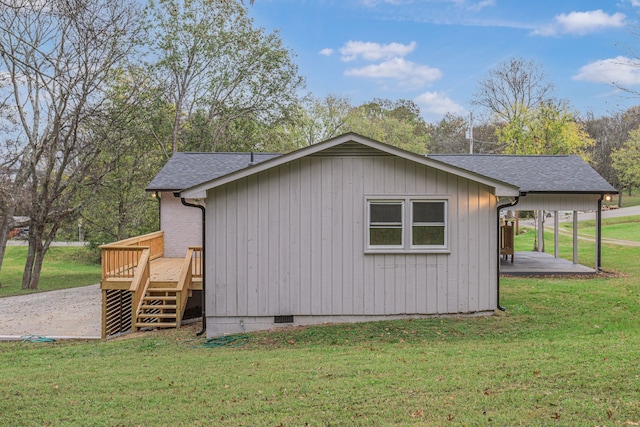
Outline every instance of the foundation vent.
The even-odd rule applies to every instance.
[[[294,321],[294,316],[292,315],[286,315],[284,316],[274,316],[274,323],[278,324],[289,323],[293,323]]]

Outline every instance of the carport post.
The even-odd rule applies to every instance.
[[[604,195],[602,194],[599,199],[597,204],[596,221],[596,272],[601,272],[601,236],[602,214],[602,202]]]
[[[574,210],[573,213],[573,264],[578,264],[578,211]]]
[[[558,221],[559,219],[558,210],[554,210],[554,254],[555,258],[558,258],[559,254],[559,226]]]
[[[537,221],[538,243],[537,252],[544,252],[544,211],[542,210],[538,210]]]

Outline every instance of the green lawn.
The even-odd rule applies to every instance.
[[[622,194],[622,207],[627,207],[636,206],[640,205],[640,188],[637,188],[632,191],[631,195],[628,194],[628,191],[624,191]],[[618,206],[618,196],[615,194],[610,202],[603,201],[603,204],[606,205]]]
[[[627,216],[629,217],[606,218],[602,219],[602,237],[609,238],[627,240],[640,242],[640,216]],[[595,236],[596,228],[596,223],[593,219],[592,221],[580,221],[578,228],[578,235]],[[572,223],[561,223],[560,226],[567,231],[571,231],[573,226]]]
[[[626,426],[640,423],[640,249],[607,245],[603,249],[603,264],[610,273],[593,278],[502,278],[501,301],[508,311],[488,317],[450,318],[380,322],[352,325],[328,325],[249,334],[250,342],[242,347],[197,348],[204,342],[195,338],[196,327],[150,333],[97,342],[0,343],[0,411],[3,425],[183,426],[372,426],[403,425],[468,426]],[[580,257],[592,258],[594,245],[583,241]],[[528,245],[532,232],[518,237],[518,245]]]
[[[628,195],[626,192],[623,194],[622,203],[622,207],[627,207],[640,205],[640,190],[638,189],[637,189],[632,192],[632,195]],[[614,196],[612,203],[613,204],[617,204],[617,196]]]
[[[99,283],[101,276],[101,267],[99,263],[90,262],[86,260],[87,256],[85,248],[73,247],[51,247],[47,253],[43,267],[38,289],[34,291],[21,289],[22,277],[27,250],[26,247],[9,246],[8,245],[0,274],[0,297],[18,295],[35,292],[76,287]]]

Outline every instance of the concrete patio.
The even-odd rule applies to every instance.
[[[594,274],[596,270],[580,264],[574,264],[570,261],[561,258],[557,258],[552,255],[541,252],[515,252],[514,261],[512,264],[510,256],[508,260],[500,259],[500,275],[522,276],[563,275],[561,274],[571,275]]]

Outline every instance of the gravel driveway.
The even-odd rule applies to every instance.
[[[97,339],[101,337],[101,295],[100,286],[96,285],[10,297],[0,298],[0,340],[19,339],[29,335],[40,336],[57,339],[70,338],[76,338]]]

